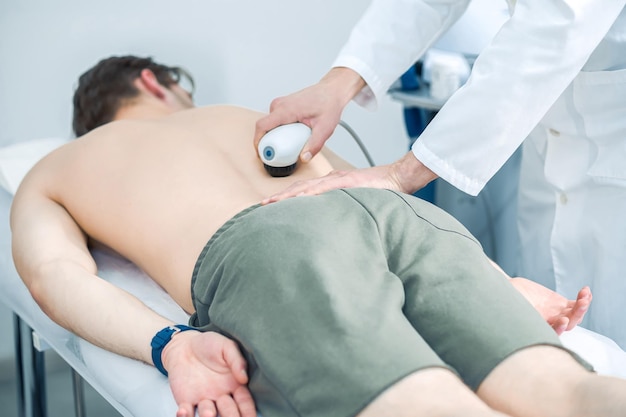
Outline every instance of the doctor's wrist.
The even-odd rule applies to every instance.
[[[413,152],[409,151],[406,155],[391,165],[391,174],[398,185],[400,191],[411,194],[419,190],[438,177],[438,176],[420,161],[416,157]]]
[[[347,67],[334,67],[320,80],[319,84],[323,84],[329,86],[329,88],[340,101],[343,108],[366,86],[366,83],[362,77],[355,71]]]

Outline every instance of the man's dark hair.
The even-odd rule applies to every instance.
[[[78,86],[75,91],[73,99],[73,126],[74,134],[78,137],[98,127],[111,121],[124,102],[138,95],[139,91],[132,82],[140,76],[141,71],[145,69],[151,70],[161,84],[167,87],[180,81],[183,77],[187,78],[193,88],[193,80],[189,73],[180,67],[171,67],[156,63],[150,58],[142,58],[134,56],[114,56],[102,60],[93,67],[80,76]]]

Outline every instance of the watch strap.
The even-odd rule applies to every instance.
[[[182,324],[178,324],[176,325],[172,325],[165,328],[156,333],[151,342],[152,354],[152,360],[154,365],[163,375],[168,376],[168,374],[163,365],[161,356],[164,348],[170,341],[173,336],[178,333],[189,330],[197,330],[193,328]]]

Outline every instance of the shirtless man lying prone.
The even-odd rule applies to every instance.
[[[230,106],[194,108],[191,97],[177,82],[182,71],[136,57],[114,57],[102,61],[82,76],[75,95],[75,129],[80,138],[49,154],[28,173],[14,199],[11,216],[15,265],[36,301],[55,322],[100,347],[155,365],[168,376],[180,417],[191,417],[196,409],[201,416],[256,416],[256,407],[264,417],[437,416],[626,416],[626,381],[595,375],[576,355],[563,348],[546,318],[559,332],[578,323],[591,296],[585,289],[576,301],[568,301],[523,279],[509,280],[484,255],[479,244],[459,223],[436,207],[413,197],[388,190],[362,189],[340,190],[263,205],[257,203],[295,180],[321,176],[341,165],[338,158],[319,155],[286,178],[269,178],[251,145],[258,112]],[[100,279],[89,249],[92,242],[107,246],[137,264],[191,315],[190,329],[172,330],[174,323],[150,310],[140,300]],[[539,314],[511,283],[532,290],[531,303],[551,306]]]

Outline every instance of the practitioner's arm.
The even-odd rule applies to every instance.
[[[509,277],[495,262],[491,261],[492,265],[510,280],[511,284],[526,298],[559,335],[576,327],[582,320],[587,311],[592,299],[592,295],[589,287],[582,288],[577,295],[576,300],[570,300],[538,283],[522,277]]]
[[[45,313],[58,324],[96,345],[113,352],[152,364],[150,341],[157,332],[173,323],[150,309],[138,299],[97,276],[97,267],[88,249],[86,236],[66,210],[33,184],[28,184],[28,177],[14,199],[11,215],[14,260],[17,270],[34,298]],[[256,417],[252,399],[246,387],[245,361],[234,343],[218,334],[190,331],[172,338],[171,347],[162,356],[171,376],[170,382],[179,410],[178,416],[193,416],[193,407],[200,406],[204,409],[217,406],[223,417]],[[200,359],[204,369],[185,369],[186,364],[192,366],[192,354],[196,352],[207,357]],[[198,383],[198,375],[205,377]],[[193,347],[202,346],[202,351]],[[187,349],[179,348],[188,345]]]
[[[307,162],[320,151],[339,123],[343,109],[358,92],[365,86],[365,82],[357,72],[348,68],[338,67],[330,70],[318,83],[285,97],[281,97],[273,100],[270,106],[270,113],[257,121],[253,144],[256,149],[262,136],[270,130],[280,125],[296,122],[301,122],[312,128],[311,135],[301,153],[300,160]]]

